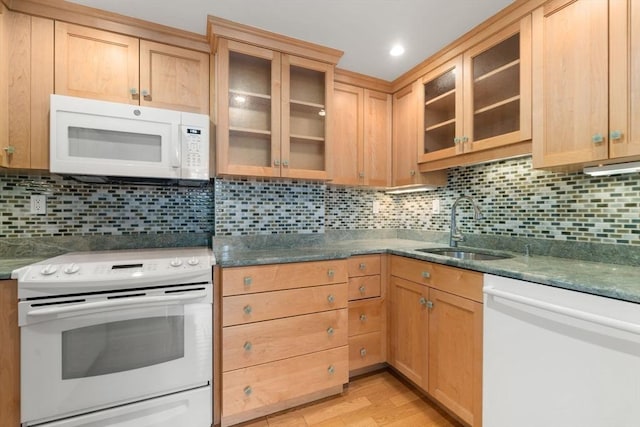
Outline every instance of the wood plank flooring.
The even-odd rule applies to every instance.
[[[238,425],[244,427],[338,427],[342,426],[363,427],[387,426],[394,427],[461,427],[462,425],[424,397],[416,390],[387,370],[352,379],[342,394],[307,405]]]

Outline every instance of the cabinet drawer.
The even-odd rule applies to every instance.
[[[381,275],[375,275],[373,276],[364,276],[352,278],[349,279],[348,292],[348,296],[349,300],[356,300],[374,297],[379,297],[381,294]]]
[[[222,368],[224,372],[254,365],[261,364],[290,357],[347,345],[348,341],[347,309],[342,309],[325,312],[303,315],[291,318],[279,319],[243,325],[227,327],[222,329]]]
[[[312,313],[343,308],[347,308],[347,283],[269,292],[257,294],[239,295],[223,297],[222,306],[222,320],[223,326],[228,326]]]
[[[384,302],[381,298],[374,300],[349,303],[349,336],[353,336],[382,330],[384,322]]]
[[[384,362],[382,347],[382,341],[381,332],[373,332],[371,333],[349,337],[349,369],[353,370]]]
[[[377,254],[375,255],[371,255],[353,256],[347,260],[348,272],[349,277],[354,277],[372,275],[380,274],[381,270],[381,256]]]
[[[345,260],[322,261],[243,267],[222,268],[223,296],[262,292],[294,288],[299,288],[338,283],[347,282],[347,269]]]
[[[433,266],[434,264],[424,261],[397,256],[391,256],[390,274],[393,276],[399,277],[413,282],[427,285],[431,284],[434,271]]]
[[[259,408],[333,387],[341,385],[348,382],[348,346],[338,348],[291,358],[252,367],[222,373],[223,390],[222,418],[229,417],[242,412]]]
[[[437,264],[432,264],[433,274],[430,286],[437,289],[482,303],[483,301],[483,294],[482,290],[483,284],[483,274],[479,272]]]

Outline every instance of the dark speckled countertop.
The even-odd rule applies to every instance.
[[[218,264],[224,267],[241,266],[346,258],[352,255],[378,253],[387,253],[454,266],[486,273],[534,282],[633,302],[640,303],[640,267],[535,255],[529,256],[508,252],[513,258],[488,261],[461,260],[445,256],[420,252],[415,249],[443,247],[447,244],[401,239],[372,239],[370,240],[349,240],[319,244],[308,247],[297,247],[248,250],[235,250],[222,246],[214,249]]]

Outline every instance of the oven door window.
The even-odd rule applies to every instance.
[[[137,369],[170,361],[184,357],[184,316],[163,316],[117,321],[73,329],[62,332],[62,380],[91,377]]]

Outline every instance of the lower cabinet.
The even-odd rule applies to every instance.
[[[14,427],[20,425],[20,336],[18,324],[17,283],[12,280],[0,280],[0,403],[1,425]]]
[[[348,382],[349,366],[347,293],[348,294],[346,260],[327,261],[261,266],[222,268],[222,380],[221,425],[231,425],[341,392],[344,384]]]
[[[482,273],[392,255],[390,262],[390,335],[389,364],[421,388],[466,423],[472,426],[482,426]]]

